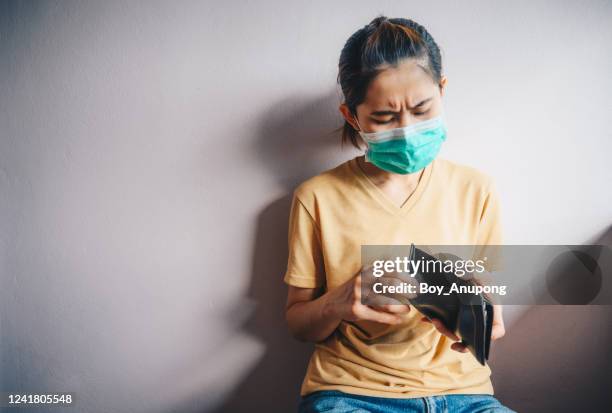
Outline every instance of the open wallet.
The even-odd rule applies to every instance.
[[[455,293],[445,294],[423,293],[409,299],[410,304],[429,319],[436,318],[442,321],[445,326],[461,338],[462,342],[476,358],[480,364],[485,365],[488,358],[491,340],[494,307],[490,301],[481,294]],[[453,283],[460,285],[472,285],[475,281],[465,280],[457,276],[452,272],[424,272],[418,271],[413,275],[416,282],[430,285],[443,286],[444,291],[448,291]],[[412,244],[410,250],[410,260],[440,261]],[[440,268],[440,265],[433,265],[434,268]]]

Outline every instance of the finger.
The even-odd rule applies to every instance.
[[[505,335],[503,334],[492,334],[491,339],[493,341],[497,340],[503,337]]]
[[[389,297],[384,295],[380,295],[366,301],[362,299],[362,304],[366,304],[373,308],[379,309],[383,311],[392,312],[408,312],[410,306],[409,301],[402,301],[400,297],[400,299],[393,297]]]
[[[491,336],[491,340],[496,340],[504,336],[505,334],[505,327],[502,325],[497,324],[493,324]]]
[[[459,341],[460,339],[458,336],[451,331],[438,319],[433,318],[435,319],[431,319],[431,321],[439,332],[454,341]]]
[[[391,298],[397,301],[397,304],[401,304],[410,305],[410,299],[415,298],[417,294],[409,292],[406,288],[407,283],[397,278],[384,276],[379,278],[369,277],[362,277],[361,284],[362,292],[368,292],[367,296],[376,301],[369,304],[379,304],[381,296]],[[381,304],[385,304],[388,302],[385,302]]]
[[[362,296],[362,278],[360,274],[354,278],[353,289],[353,293],[356,299],[361,300]],[[366,293],[368,292],[366,289]]]
[[[362,319],[374,321],[387,324],[397,324],[403,322],[402,318],[398,315],[380,311],[377,311],[367,306],[363,306],[362,313],[363,314],[359,315]]]
[[[469,350],[466,345],[460,342],[456,342],[456,343],[451,344],[451,349],[452,349],[459,352],[464,353],[468,352]]]
[[[380,307],[382,311],[386,311],[387,312],[397,314],[404,314],[409,312],[410,311],[410,307],[409,305],[399,304],[387,304]]]

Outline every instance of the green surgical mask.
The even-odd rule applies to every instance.
[[[364,158],[383,170],[400,174],[409,174],[423,169],[433,161],[439,152],[442,142],[446,140],[446,126],[442,115],[400,128],[368,133],[359,131],[360,136],[364,139],[368,147]]]

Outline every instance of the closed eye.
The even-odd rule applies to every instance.
[[[388,124],[394,121],[396,119],[392,118],[391,119],[383,121],[381,120],[374,119],[374,122],[379,125]],[[421,116],[426,114],[431,110],[429,109],[421,111],[412,113],[416,116]]]

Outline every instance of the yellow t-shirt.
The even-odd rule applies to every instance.
[[[498,198],[491,178],[473,168],[438,158],[426,167],[413,193],[400,208],[367,177],[354,158],[303,182],[294,190],[289,223],[289,257],[284,282],[297,287],[310,288],[325,286],[325,290],[333,289],[356,275],[361,270],[361,245],[498,245],[502,244]],[[439,333],[431,324],[420,321],[422,315],[413,308],[404,316],[405,321],[397,325],[388,325],[366,320],[355,322],[342,321],[336,330],[323,342],[316,343],[301,388],[301,396],[319,390],[338,390],[349,393],[382,397],[408,398],[447,394],[493,394],[489,367],[480,365],[471,353],[460,353],[450,348],[452,341]]]

